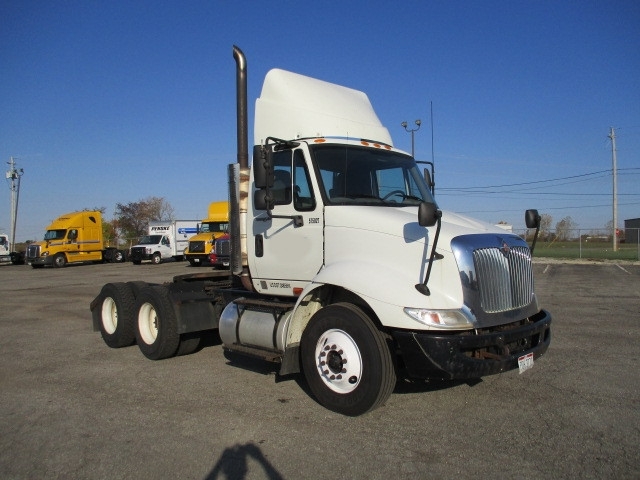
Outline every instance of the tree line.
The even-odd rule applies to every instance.
[[[171,221],[175,219],[173,207],[162,197],[149,197],[138,201],[126,203],[116,203],[113,219],[109,220],[103,219],[103,234],[105,239],[115,240],[115,244],[120,239],[132,239],[140,237],[147,234],[150,221]],[[94,209],[105,213],[106,207]]]

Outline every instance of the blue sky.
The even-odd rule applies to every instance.
[[[582,229],[601,228],[612,218],[611,127],[616,127],[620,226],[626,218],[640,218],[640,2],[633,0],[593,1],[348,1],[305,2],[301,1],[62,1],[0,0],[0,154],[4,167],[12,155],[23,170],[16,240],[41,239],[47,224],[63,212],[104,206],[110,220],[116,203],[129,203],[151,196],[165,197],[179,219],[202,218],[210,201],[227,199],[226,165],[236,160],[235,117],[235,68],[231,45],[238,44],[247,56],[251,111],[267,70],[277,67],[365,91],[399,148],[411,151],[411,136],[399,124],[421,118],[423,126],[415,134],[416,158],[431,159],[430,101],[433,105],[437,199],[441,207],[492,222],[504,221],[523,228],[525,208],[534,208],[553,217],[552,225],[568,215]],[[0,196],[0,231],[9,231],[10,193],[8,185]]]

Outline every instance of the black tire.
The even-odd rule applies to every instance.
[[[113,261],[116,263],[121,263],[125,261],[125,256],[123,251],[119,250],[117,250],[114,254]]]
[[[67,262],[67,261],[66,257],[64,253],[59,253],[54,256],[53,261],[53,265],[57,268],[62,268],[66,266]]]
[[[152,284],[142,281],[131,281],[126,284],[131,288],[134,298],[134,302],[135,304],[135,300],[139,297],[141,291],[146,287],[155,285],[156,284]]]
[[[137,319],[135,333],[137,343],[142,353],[151,360],[158,360],[171,357],[176,354],[180,341],[180,336],[177,332],[177,321],[174,310],[169,297],[167,288],[161,285],[156,286],[148,286],[141,290],[136,302]]]
[[[177,350],[176,355],[177,356],[189,355],[195,352],[199,349],[201,341],[201,337],[200,332],[194,332],[192,333],[182,334],[180,337],[180,343]]]
[[[361,415],[382,405],[392,393],[396,383],[395,370],[391,353],[387,343],[389,337],[378,329],[367,315],[357,306],[347,303],[338,303],[323,308],[314,314],[304,332],[301,341],[301,361],[305,377],[310,388],[320,404],[331,410],[345,415],[354,416]]]
[[[93,316],[98,315],[98,322],[103,340],[110,348],[119,348],[132,345],[135,341],[134,321],[135,307],[134,295],[130,286],[124,283],[108,283],[103,286],[100,295],[102,300],[99,306],[93,310]]]
[[[162,262],[162,258],[160,254],[158,253],[154,253],[151,259],[151,262],[156,265],[159,264]]]

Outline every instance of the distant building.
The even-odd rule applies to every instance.
[[[640,218],[633,219],[628,219],[624,220],[625,228],[625,242],[628,243],[635,244],[639,243],[640,229]]]
[[[509,232],[513,232],[513,228],[512,225],[504,223],[499,223],[494,226],[496,226]]]

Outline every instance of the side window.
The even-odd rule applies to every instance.
[[[291,203],[292,197],[292,153],[289,149],[281,152],[276,152],[273,157],[274,183],[271,189],[271,195],[273,196],[275,205],[285,205]]]
[[[294,206],[297,211],[307,211],[314,210],[316,205],[309,174],[304,160],[304,156],[301,150],[295,150],[294,153],[293,167],[294,177]]]

